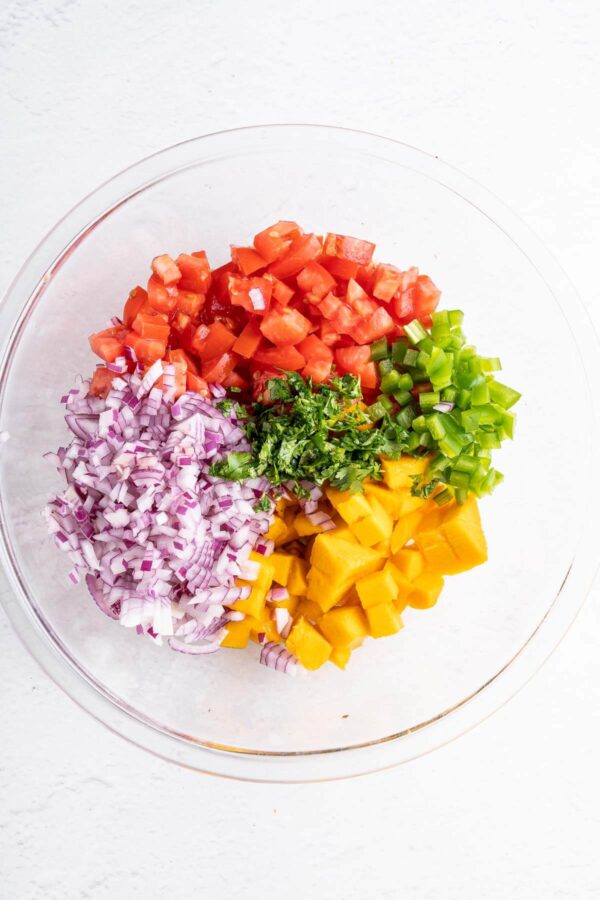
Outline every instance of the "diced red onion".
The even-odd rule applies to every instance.
[[[295,656],[288,651],[284,646],[271,641],[262,646],[260,654],[260,663],[277,671],[292,675],[296,675],[298,667],[298,662]]]
[[[251,288],[248,293],[250,300],[255,311],[262,311],[266,309],[266,304],[265,299],[262,292],[259,288]]]
[[[443,413],[449,413],[454,409],[455,405],[453,402],[447,401],[443,401],[434,405],[433,408],[435,411]]]

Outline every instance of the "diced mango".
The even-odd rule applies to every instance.
[[[229,622],[226,626],[227,634],[221,643],[222,647],[241,649],[247,645],[250,638],[251,621],[247,616],[244,620]]]
[[[372,549],[337,538],[335,531],[319,536],[315,539],[311,554],[311,564],[325,573],[331,580],[345,585],[342,595],[357,578],[374,571],[383,565],[385,559],[384,555]]]
[[[331,487],[326,487],[325,492],[327,498],[336,511],[339,504],[349,499],[353,496],[353,492],[349,491],[339,491]]]
[[[409,596],[408,603],[412,607],[422,609],[430,608],[434,606],[440,594],[444,584],[444,578],[440,575],[426,570],[413,581],[413,590]]]
[[[249,597],[235,601],[231,606],[233,610],[245,613],[248,616],[260,619],[264,610],[266,599],[266,595],[268,587],[262,586],[255,584],[252,588]]]
[[[288,530],[285,522],[283,519],[276,515],[269,529],[265,535],[266,538],[275,542],[287,535]]]
[[[409,581],[413,580],[424,571],[425,564],[423,556],[415,546],[399,550],[392,558],[394,564],[405,576]]]
[[[270,601],[269,605],[273,608],[280,608],[287,609],[293,617],[300,601],[300,597],[293,595],[289,595],[286,600],[276,601]]]
[[[287,587],[290,594],[299,595],[305,595],[307,590],[307,579],[308,565],[305,560],[292,556],[291,559],[290,568],[287,583]]]
[[[403,512],[405,496],[399,492],[393,491],[383,484],[366,480],[364,484],[365,493],[369,498],[374,496],[386,510],[390,516],[394,521],[398,519]]]
[[[273,552],[268,559],[274,570],[273,577],[273,581],[277,582],[279,585],[286,586],[288,581],[292,565],[296,558],[293,555],[280,552]]]
[[[465,503],[454,507],[447,512],[443,519],[442,530],[458,559],[461,568],[456,571],[463,571],[483,563],[488,559],[487,544],[482,528],[477,501],[473,495],[469,495]]]
[[[344,670],[351,656],[352,650],[348,647],[343,648],[334,648],[331,653],[330,660],[333,663],[340,669]]]
[[[336,524],[336,529],[330,533],[337,539],[347,541],[351,543],[357,544],[358,542],[351,530],[349,526],[340,519]]]
[[[387,562],[383,572],[389,572],[392,576],[395,582],[397,589],[397,595],[393,602],[398,609],[402,610],[407,604],[408,598],[413,589],[413,583],[395,566],[393,562],[389,561]]]
[[[396,491],[408,489],[409,494],[413,483],[411,476],[424,473],[429,463],[430,457],[419,457],[403,456],[397,460],[392,460],[382,459],[382,468],[384,481],[391,490]]]
[[[391,537],[390,544],[392,554],[397,553],[414,535],[423,517],[423,513],[419,509],[400,518],[395,526]]]
[[[426,563],[427,570],[441,574],[451,574],[455,572],[459,563],[458,559],[441,530],[437,528],[433,530],[421,530],[415,534],[415,542]]]
[[[350,584],[347,580],[341,582],[337,582],[332,579],[331,575],[324,572],[315,566],[312,566],[308,574],[307,582],[308,586],[306,595],[309,600],[318,604],[322,612],[325,612],[338,603],[349,588]]]
[[[299,661],[304,667],[310,670],[316,670],[328,660],[332,651],[332,646],[307,620],[301,617],[295,623],[286,641],[286,647]]]
[[[296,532],[299,537],[304,537],[322,533],[324,529],[321,525],[314,525],[303,512],[302,514],[296,516],[294,521]]]
[[[355,522],[350,525],[352,531],[356,538],[365,546],[370,547],[381,542],[389,539],[392,533],[393,526],[393,522],[390,516],[376,498],[372,496],[369,499],[369,504],[371,508],[371,514],[367,517]]]
[[[337,504],[337,511],[347,524],[351,525],[361,519],[371,515],[372,509],[366,496],[362,493],[354,493],[347,499]]]
[[[302,598],[299,602],[295,614],[295,618],[303,617],[315,623],[323,615],[323,611],[320,605],[316,602],[307,598]]]
[[[357,639],[367,636],[369,632],[367,620],[361,608],[356,606],[334,608],[318,620],[317,626],[332,646],[337,649],[348,647]]]
[[[262,555],[252,550],[249,556],[250,560],[259,564],[260,568],[257,579],[253,583],[253,585],[270,587],[273,579],[275,569],[269,558]]]
[[[387,557],[389,557],[391,552],[390,548],[390,544],[389,540],[385,540],[373,546],[373,549],[383,554]]]
[[[398,587],[391,571],[387,566],[381,571],[367,575],[356,582],[356,588],[363,608],[367,609],[373,606],[383,603],[392,603],[398,597]]]
[[[367,609],[367,615],[371,636],[375,638],[389,636],[398,632],[403,626],[401,614],[392,603],[380,603]]]

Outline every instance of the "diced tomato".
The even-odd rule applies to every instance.
[[[336,286],[335,278],[322,266],[317,262],[313,260],[299,272],[296,278],[299,287],[306,293],[310,293],[320,299],[321,299]]]
[[[327,321],[323,321],[320,326],[320,339],[329,347],[335,346],[339,342],[340,336],[333,325]]]
[[[347,304],[342,303],[334,315],[330,318],[331,323],[340,334],[348,334],[360,323],[360,315],[352,309]]]
[[[106,362],[113,363],[117,357],[124,355],[123,347],[125,335],[127,334],[127,329],[121,326],[114,326],[97,333],[93,334],[89,337],[89,341],[92,351]]]
[[[232,260],[242,273],[243,275],[248,276],[262,268],[266,268],[267,262],[253,247],[241,247],[231,246],[231,254]]]
[[[361,378],[361,383],[364,388],[373,389],[377,387],[377,371],[375,365],[370,358],[370,348],[365,346],[355,346],[353,347],[339,348],[335,350],[335,360],[340,369]]]
[[[328,319],[332,319],[340,309],[342,306],[342,301],[332,293],[328,293],[322,300],[319,305],[319,311],[324,318]]]
[[[358,344],[365,344],[370,343],[390,333],[395,327],[395,323],[385,308],[381,306],[376,309],[367,319],[363,319],[356,327],[352,329],[351,336]]]
[[[137,285],[130,293],[124,307],[123,316],[123,321],[126,326],[130,328],[136,316],[148,303],[148,293],[141,287]]]
[[[256,320],[250,319],[239,336],[236,340],[232,347],[233,351],[247,359],[252,358],[263,339],[261,331]]]
[[[364,266],[370,263],[375,249],[375,244],[366,241],[351,237],[332,233],[328,233],[325,239],[323,251],[326,255],[345,259]]]
[[[139,312],[134,321],[132,327],[134,331],[144,338],[151,338],[167,342],[171,330],[169,325],[161,315],[155,315],[143,312]]]
[[[392,308],[396,316],[402,323],[406,323],[415,318],[413,302],[414,291],[413,287],[396,294],[392,301]]]
[[[416,267],[412,267],[402,273],[402,279],[399,287],[399,291],[402,292],[407,290],[411,287],[415,285],[419,274],[419,269]]]
[[[95,397],[106,397],[111,387],[113,380],[117,375],[104,366],[98,366],[95,370],[90,383],[89,394]]]
[[[211,359],[206,359],[202,364],[202,376],[206,382],[222,384],[227,377],[233,370],[239,358],[235,354],[227,352],[219,356],[214,357]]]
[[[173,316],[171,320],[171,325],[172,331],[179,335],[183,334],[192,322],[192,318],[187,314],[177,311]]]
[[[182,277],[182,273],[173,259],[167,254],[155,257],[152,261],[151,267],[153,272],[164,284],[168,286],[177,284]]]
[[[368,294],[372,295],[374,286],[376,269],[375,265],[372,262],[365,266],[359,266],[356,276],[356,280]]]
[[[273,286],[273,298],[283,306],[287,305],[292,299],[294,295],[294,290],[287,285],[282,281],[274,277],[271,273],[267,273],[266,278],[272,280]]]
[[[198,316],[206,301],[205,295],[188,291],[179,291],[177,296],[176,305],[176,309],[181,312],[185,313],[195,318]]]
[[[265,337],[277,346],[297,344],[307,336],[312,322],[295,309],[290,307],[275,307],[269,311],[260,324],[260,330]]]
[[[241,307],[251,313],[255,313],[262,316],[269,308],[273,286],[271,282],[263,277],[241,277],[229,274],[228,279],[228,288],[230,300],[232,305]]]
[[[206,398],[210,398],[210,393],[207,382],[197,374],[188,369],[186,376],[186,380],[187,390],[196,392]]]
[[[148,338],[143,338],[134,331],[130,331],[125,338],[125,344],[131,347],[135,354],[137,360],[143,365],[150,365],[160,359],[164,358],[166,351],[166,342]]]
[[[203,360],[211,360],[222,355],[231,349],[236,340],[236,335],[223,325],[223,323],[217,321],[207,326],[203,324],[199,325],[192,341],[192,350]]]
[[[349,279],[347,287],[346,299],[351,308],[355,310],[362,318],[370,315],[378,309],[378,304],[374,301],[370,299],[368,295],[357,281]]]
[[[211,284],[211,271],[205,251],[199,251],[191,254],[180,254],[176,260],[176,264],[181,273],[181,279],[178,286],[182,290],[189,291],[201,294],[206,294]]]
[[[414,288],[414,307],[415,315],[420,319],[425,316],[429,316],[436,308],[439,302],[441,292],[427,275],[418,275]]]
[[[324,256],[321,261],[322,265],[337,279],[348,280],[352,278],[356,278],[359,267],[358,263],[351,260],[341,258],[334,256]]]
[[[257,234],[254,239],[254,247],[263,259],[270,263],[280,258],[290,247],[294,238],[298,237],[302,234],[302,230],[297,223],[289,221],[280,221],[265,229]]]
[[[234,370],[228,374],[223,381],[223,386],[227,388],[235,387],[241,390],[245,390],[249,388],[249,383],[237,372]]]
[[[153,309],[159,312],[168,314],[174,310],[177,302],[177,288],[171,287],[167,287],[156,275],[152,275],[148,282],[148,302]]]
[[[286,370],[297,371],[303,368],[305,364],[305,359],[299,351],[293,346],[283,346],[265,348],[257,351],[254,357],[255,362],[269,367],[285,369]]]
[[[373,289],[373,295],[377,298],[385,302],[389,302],[399,288],[402,279],[402,275],[401,271],[392,265],[384,264],[377,264],[375,271],[375,275]]]
[[[322,248],[321,244],[315,234],[303,234],[294,239],[289,249],[282,257],[269,266],[269,270],[276,278],[288,278],[295,275],[311,261],[321,254]]]
[[[330,375],[333,361],[333,354],[330,348],[321,340],[316,335],[312,334],[307,337],[298,345],[298,349],[306,359],[306,364],[301,374],[306,378],[311,377],[315,383],[320,383],[325,380]]]

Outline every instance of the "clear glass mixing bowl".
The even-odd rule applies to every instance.
[[[94,192],[56,226],[20,271],[1,308],[2,353],[0,427],[12,435],[0,454],[1,550],[6,579],[3,603],[21,638],[51,677],[83,707],[115,731],[156,754],[200,770],[245,779],[284,781],[336,778],[384,768],[420,755],[452,739],[492,712],[520,687],[552,650],[574,617],[592,580],[599,554],[590,519],[599,506],[593,457],[599,353],[589,321],[563,273],[526,227],[485,190],[449,166],[408,146],[367,134],[315,126],[252,127],[206,136],[170,148],[131,167]],[[481,507],[491,555],[486,566],[450,579],[434,610],[406,612],[404,630],[394,638],[369,643],[355,654],[346,673],[331,667],[293,679],[257,665],[257,650],[225,651],[206,659],[190,658],[156,647],[103,617],[82,588],[67,588],[65,561],[46,534],[41,508],[60,480],[41,456],[64,440],[66,434],[58,399],[79,372],[88,374],[94,362],[85,339],[119,309],[130,288],[147,277],[149,259],[158,253],[205,248],[213,265],[227,259],[229,243],[245,243],[253,233],[280,218],[296,219],[310,230],[348,233],[377,242],[377,259],[421,267],[443,290],[443,305],[465,309],[467,334],[483,353],[502,356],[505,381],[523,392],[515,441],[498,455],[506,482]]]

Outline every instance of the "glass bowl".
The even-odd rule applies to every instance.
[[[119,734],[165,758],[202,771],[250,780],[299,781],[345,777],[399,764],[446,743],[494,711],[530,677],[564,634],[591,584],[599,555],[591,518],[599,503],[592,451],[597,424],[593,398],[598,396],[598,348],[585,312],[559,267],[523,224],[484,189],[451,167],[409,146],[364,133],[326,127],[289,125],[249,128],[206,136],[174,146],[138,163],[96,190],[56,226],[24,265],[1,308],[2,351],[0,428],[11,433],[0,454],[1,554],[8,585],[2,600],[18,633],[45,670],[79,704]],[[309,230],[347,233],[377,242],[376,258],[405,267],[416,264],[443,289],[442,305],[464,309],[467,336],[486,355],[501,355],[506,382],[522,391],[515,441],[497,455],[506,481],[481,506],[491,556],[485,567],[448,579],[440,601],[432,611],[407,611],[404,630],[395,637],[365,644],[344,673],[331,666],[292,679],[257,665],[257,649],[225,651],[207,659],[189,658],[155,646],[102,616],[82,588],[66,587],[66,562],[46,533],[41,508],[61,481],[41,453],[57,447],[67,436],[58,400],[79,373],[88,374],[95,363],[85,339],[119,309],[132,286],[147,279],[149,259],[159,253],[205,248],[213,265],[227,260],[229,243],[246,243],[257,230],[280,218],[296,219]]]

